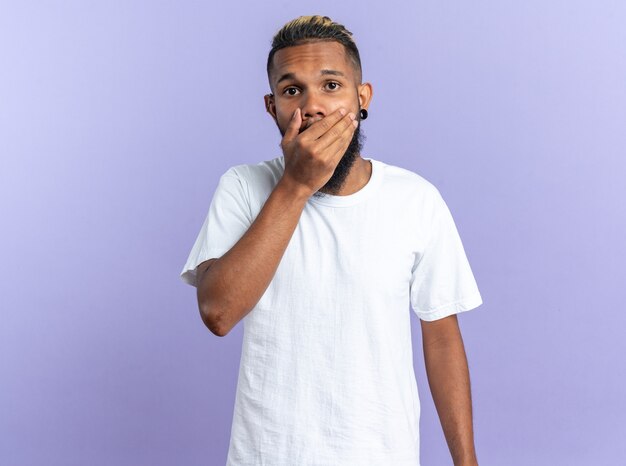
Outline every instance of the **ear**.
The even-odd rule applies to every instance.
[[[373,94],[373,90],[372,85],[368,82],[358,85],[358,95],[360,107],[364,109],[367,109],[371,101]]]
[[[269,113],[275,121],[277,124],[276,110],[274,100],[274,96],[271,92],[270,94],[266,94],[264,97],[265,106],[267,113]]]

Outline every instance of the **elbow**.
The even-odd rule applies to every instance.
[[[204,284],[205,281],[212,264],[218,259],[209,259],[207,267],[199,271],[197,282],[197,294],[198,306],[201,318],[205,326],[215,335],[220,337],[225,336],[228,332],[224,325],[223,318],[223,314],[216,305],[214,293],[208,291],[208,284]]]
[[[219,337],[223,337],[227,335],[230,330],[225,323],[221,313],[215,312],[215,310],[207,307],[208,306],[200,306],[200,312],[201,318],[204,324],[209,330],[213,334]]]

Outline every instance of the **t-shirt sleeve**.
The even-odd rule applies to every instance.
[[[215,191],[206,217],[180,275],[182,281],[197,288],[197,265],[211,258],[218,258],[232,248],[245,233],[252,223],[251,214],[247,190],[247,183],[231,168],[221,176]]]
[[[413,310],[420,319],[427,321],[437,320],[455,314],[476,308],[483,302],[453,218],[449,209],[438,190],[435,188],[432,203],[432,208],[430,216],[430,236],[421,254],[416,254],[410,281],[410,299]]]

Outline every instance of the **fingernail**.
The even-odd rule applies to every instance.
[[[346,110],[344,108],[340,108],[340,110],[339,111],[342,116],[345,116],[346,114]]]
[[[352,122],[355,128],[358,126],[358,122],[357,120],[353,120]]]
[[[294,112],[292,116],[292,119],[295,119],[297,113],[299,109],[297,108]]]
[[[356,116],[355,114],[351,112],[349,115],[352,120],[355,120]]]

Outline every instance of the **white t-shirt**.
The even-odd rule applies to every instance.
[[[273,279],[254,309],[243,318],[244,333],[227,466],[269,465],[419,466],[419,431],[420,401],[414,372],[410,322],[410,307],[420,319],[431,321],[478,307],[483,302],[449,209],[435,186],[412,171],[364,157],[372,163],[372,177],[360,191],[346,196],[310,197]],[[197,287],[195,266],[210,258],[219,258],[233,246],[248,229],[284,172],[284,156],[268,161],[231,167],[221,176],[206,217],[180,276],[184,282]]]

